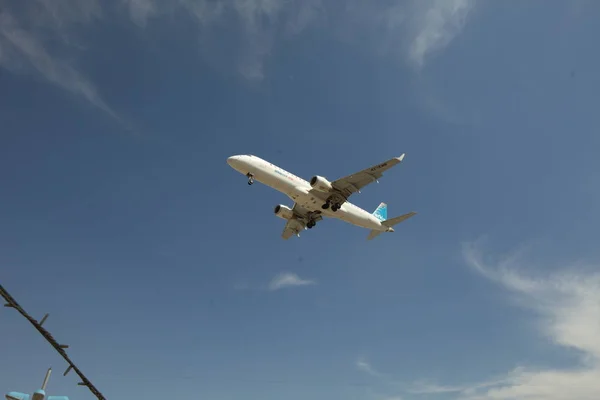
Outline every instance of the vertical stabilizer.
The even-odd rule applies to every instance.
[[[48,383],[50,376],[51,372],[51,368],[50,367],[46,373],[41,389],[38,390],[34,392],[31,398],[31,400],[44,400],[46,396],[46,387]]]
[[[46,389],[51,373],[51,368],[49,368],[46,373],[41,389],[35,391],[31,397],[29,396],[31,395],[18,392],[11,392],[6,394],[5,396],[7,400],[66,400],[70,399],[66,396],[48,396],[46,399]]]
[[[42,385],[41,390],[45,391],[51,374],[51,368],[49,368],[46,374]]]
[[[381,221],[385,221],[387,218],[387,204],[382,202],[376,209],[373,213],[374,216]]]

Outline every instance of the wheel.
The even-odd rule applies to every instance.
[[[307,226],[308,229],[311,229],[317,224],[313,221],[309,221],[306,226]]]
[[[328,209],[330,206],[329,202],[327,202],[322,205],[322,209]]]
[[[337,204],[333,204],[332,206],[331,204],[331,210],[334,212],[338,211],[339,207]]]
[[[254,182],[252,178],[251,177],[248,181],[248,185],[252,185]]]

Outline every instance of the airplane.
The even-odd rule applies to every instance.
[[[324,177],[316,175],[307,181],[255,155],[235,155],[227,158],[227,163],[234,169],[248,178],[248,185],[252,185],[255,180],[264,184],[288,196],[294,203],[292,208],[282,204],[275,206],[274,211],[275,215],[287,221],[281,235],[285,241],[294,235],[299,237],[302,230],[313,228],[324,217],[336,218],[357,226],[371,230],[366,240],[371,240],[384,232],[394,232],[393,226],[415,215],[415,211],[393,218],[387,219],[387,204],[383,202],[371,213],[349,202],[349,197],[355,193],[359,193],[362,188],[373,182],[377,182],[384,172],[403,161],[405,154],[399,156],[352,174],[330,182]]]
[[[42,386],[43,387],[32,394],[31,398],[30,395],[18,392],[11,392],[5,395],[7,400],[45,400],[43,399],[50,400],[69,400],[68,396],[49,396],[46,399],[46,396],[45,390],[50,377],[51,372],[51,368],[49,368],[45,376]]]

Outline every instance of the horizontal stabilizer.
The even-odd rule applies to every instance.
[[[417,214],[416,212],[411,212],[406,214],[396,217],[382,221],[381,224],[389,228],[391,233],[394,229],[390,229],[395,225],[396,225]],[[371,230],[366,240],[371,240],[380,235],[384,231],[378,230]]]
[[[66,396],[49,396],[48,395],[47,400],[68,400],[70,399]]]
[[[18,392],[11,392],[5,395],[5,396],[7,400],[29,400],[30,396],[27,394],[22,393]]]
[[[393,227],[393,226],[402,222],[409,218],[410,218],[417,214],[416,212],[412,212],[393,218],[383,221],[382,224],[389,227]]]
[[[371,230],[367,238],[367,240],[371,240],[378,236],[378,235],[382,233],[382,231],[376,230]]]

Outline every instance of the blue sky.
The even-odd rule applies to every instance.
[[[597,50],[599,4],[592,1],[541,1],[511,2],[468,0],[384,1],[177,0],[168,4],[155,0],[37,0],[24,3],[0,0],[0,178],[2,182],[0,268],[2,284],[35,316],[51,313],[46,326],[58,340],[70,344],[69,355],[108,399],[150,398],[386,400],[595,399],[600,388],[600,251],[598,245],[600,116],[600,57]],[[316,174],[334,179],[406,152],[405,162],[351,200],[369,211],[385,200],[391,217],[413,210],[420,214],[389,233],[367,243],[367,231],[331,219],[287,242],[280,239],[283,222],[272,214],[276,203],[291,204],[284,196],[262,185],[251,186],[224,162],[229,155],[254,153],[307,179]],[[38,389],[48,365],[55,369],[48,391],[78,400],[94,399],[73,375],[62,377],[64,362],[23,318],[7,309],[0,314],[0,391]]]

